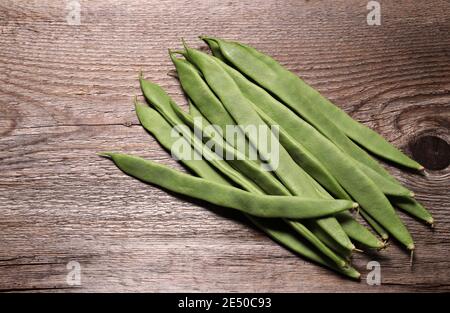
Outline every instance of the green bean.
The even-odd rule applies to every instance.
[[[336,219],[338,220],[342,228],[351,240],[355,241],[361,244],[367,248],[376,249],[380,249],[385,247],[385,244],[382,242],[375,236],[365,227],[355,220],[352,215],[348,212],[341,212],[335,215]],[[313,180],[313,184],[316,186],[317,190],[323,194],[327,194],[323,187]],[[319,238],[321,234],[317,234]]]
[[[314,155],[320,161],[321,161],[350,195],[361,204],[362,209],[366,211],[371,215],[395,237],[409,249],[413,249],[414,245],[411,237],[408,231],[396,214],[388,200],[373,182],[365,173],[348,161],[349,159],[345,154],[332,143],[319,133],[310,125],[294,114],[286,107],[265,92],[261,92],[252,102],[255,106],[258,106],[277,123],[283,127],[293,138],[300,142],[310,151],[318,151]],[[221,65],[224,68],[223,62]],[[254,88],[251,90],[258,90]]]
[[[361,244],[367,248],[376,249],[380,249],[385,247],[385,244],[382,242],[375,236],[365,227],[355,220],[352,215],[348,212],[341,212],[335,215],[336,218],[345,232],[352,240],[357,242]],[[317,181],[312,180],[312,182],[320,193],[327,194],[323,187],[316,182]],[[313,232],[320,237],[320,234],[316,234],[313,230]]]
[[[274,64],[267,59],[263,60],[265,56],[251,48],[242,44],[228,42],[211,38],[206,42],[216,42],[222,52],[221,57],[224,57],[237,68],[256,81],[259,81],[254,77],[261,76],[260,79],[266,79],[277,80],[279,85],[277,91],[287,93],[288,102],[284,99],[268,86],[267,82],[263,86],[283,100],[294,111],[302,116],[316,127],[322,133],[353,158],[370,167],[387,179],[397,184],[400,184],[375,160],[370,156],[361,148],[350,140],[347,136],[338,129],[336,125],[319,111],[313,109],[314,103],[305,102],[310,105],[300,105],[305,99],[296,95],[302,92],[288,82],[277,79],[279,72],[271,68]],[[230,50],[228,56],[225,50]],[[294,96],[288,92],[292,91]],[[266,65],[265,61],[269,62]],[[275,68],[278,69],[278,64]],[[297,100],[302,99],[302,101]]]
[[[173,138],[170,134],[172,127],[158,112],[144,104],[138,104],[136,101],[135,106],[136,112],[139,119],[144,128],[152,134],[164,148],[170,151],[176,140],[186,140],[184,136],[178,139]],[[189,159],[183,160],[183,163],[196,174],[200,176],[203,175],[218,183],[227,184],[227,180],[224,178],[209,166],[205,166],[205,162],[197,157],[193,157],[193,159]],[[197,150],[192,149],[192,154],[198,154]],[[175,155],[176,158],[180,160],[182,156]],[[190,143],[186,142],[186,146],[190,147]]]
[[[369,231],[352,218],[350,214],[346,213],[339,213],[336,217],[341,223],[341,227],[350,238],[362,244],[367,247],[378,249],[384,247],[384,244],[380,241]],[[241,89],[245,96],[246,96],[251,100],[257,103],[262,102],[267,104],[267,99],[263,98],[267,93],[255,85],[254,86],[249,82],[239,73],[227,66],[225,66],[229,73]],[[294,134],[297,135],[301,133],[296,128],[292,128]],[[328,234],[332,236],[333,228],[328,228]],[[271,119],[271,125],[275,122]],[[267,105],[271,106],[270,101]],[[261,114],[261,110],[257,112]],[[313,149],[316,145],[312,145]],[[260,90],[263,94],[259,93]],[[304,147],[305,151],[308,150]]]
[[[210,91],[206,83],[204,82],[200,72],[191,64],[185,60],[175,57],[175,53],[169,52],[170,57],[177,70],[179,80],[183,89],[190,99],[194,102],[213,125],[217,125],[223,132],[223,137],[227,140],[231,139],[231,135],[227,133],[228,125],[234,125],[235,121],[227,111],[222,104]],[[244,151],[242,151],[247,158],[250,152],[251,146],[240,128],[238,131],[233,133],[235,141],[242,142]]]
[[[355,220],[351,214],[347,212],[343,212],[335,215],[337,219],[346,233],[352,240],[357,242],[365,247],[373,249],[380,249],[385,247],[385,244],[382,242],[365,227]]]
[[[188,95],[193,101],[197,105],[199,105],[199,109],[211,123],[217,123],[220,127],[224,128],[231,123],[235,124],[234,120],[223,107],[222,103],[217,98],[212,92],[199,74],[197,70],[194,66],[171,55],[172,60],[176,66],[181,84]],[[353,245],[345,234],[343,230],[333,218],[326,218],[317,222],[331,235],[334,235],[337,241],[344,246],[349,247],[353,247]],[[211,110],[211,105],[219,110],[220,114],[217,114],[215,110]],[[223,116],[229,116],[224,120]],[[220,120],[218,116],[222,117]]]
[[[345,260],[333,253],[329,248],[334,248],[335,251],[344,250],[349,250],[342,247],[334,240],[328,242],[328,245],[324,245],[321,241],[316,235],[316,229],[321,229],[321,227],[317,221],[309,221],[309,225],[314,225],[315,227],[314,231],[310,231],[297,221],[296,222],[290,221],[285,221],[312,244],[318,248],[321,252],[327,256],[332,260],[339,266],[345,266],[346,264]],[[205,118],[201,114],[195,107],[191,102],[190,107],[193,114],[197,117]],[[273,191],[269,194],[289,194],[286,188],[285,192],[279,193],[279,191]],[[328,222],[327,224],[333,229],[333,223]],[[186,124],[192,124],[192,122],[187,120],[185,117]],[[345,214],[343,211],[337,214]],[[247,190],[254,192],[258,193],[258,191]],[[340,247],[335,247],[332,245],[337,245]]]
[[[335,215],[336,219],[337,219],[347,235],[353,240],[361,244],[367,248],[376,249],[380,249],[385,247],[385,244],[382,242],[375,236],[365,227],[355,220],[352,215],[348,212],[341,212]],[[320,193],[327,194],[323,187],[316,182],[317,181],[312,180],[312,182]],[[317,234],[313,231],[319,238],[321,234]]]
[[[248,219],[266,234],[277,242],[298,254],[317,263],[328,267],[336,271],[355,279],[359,278],[360,274],[355,270],[348,266],[344,268],[340,264],[337,268],[335,259],[332,264],[328,259],[324,258],[322,248],[322,253],[318,253],[302,242],[295,236],[290,233],[288,229],[275,219],[259,218],[245,214]],[[170,125],[155,111],[147,106],[139,105],[136,111],[141,122],[146,129],[150,131],[167,150],[170,150],[174,140],[170,135]],[[184,164],[199,176],[213,182],[225,184],[230,184],[220,175],[204,160],[193,161],[189,160],[180,160]],[[188,98],[189,106],[189,113],[194,117],[199,117],[204,118],[202,115]],[[152,118],[155,114],[159,117]]]
[[[390,196],[395,196],[403,198],[407,198],[414,197],[414,193],[403,186],[391,180],[380,174],[365,164],[351,158],[348,159],[363,171],[377,186],[385,195]]]
[[[350,197],[326,168],[300,143],[293,138],[280,126],[279,127],[280,143],[285,147],[295,161],[330,192],[333,193],[336,198],[350,199]],[[415,195],[412,192],[400,185],[394,183],[386,179],[371,168],[355,160],[348,160],[350,161],[354,161],[355,165],[360,167],[364,172],[380,189],[385,195],[404,197],[411,197]],[[257,112],[266,123],[270,125],[276,125],[276,122],[255,105],[254,107]]]
[[[390,199],[394,199],[394,203],[397,207],[415,217],[423,221],[432,226],[434,225],[434,220],[432,216],[419,202],[414,199],[401,197],[393,197]]]
[[[293,124],[295,119],[290,115],[295,115],[290,110],[273,98],[264,90],[258,86],[252,83],[236,70],[218,60],[218,61],[227,72],[233,79],[247,98],[255,104],[254,107],[258,107],[259,103],[263,101],[266,107],[276,103],[274,110],[280,108],[280,112],[279,115],[287,116],[291,120],[286,124],[292,127],[284,127],[283,119],[279,118],[277,121],[284,132],[291,136],[294,141],[300,146],[303,146],[301,150],[307,151],[314,158],[316,153],[321,153],[319,148],[321,147],[311,146],[309,151],[302,143],[301,137],[303,137],[302,132],[297,131],[297,129]],[[408,197],[414,194],[399,184],[394,183],[378,173],[363,163],[354,160],[349,156],[347,162],[355,162],[355,166],[360,167],[371,180],[387,195],[408,196]],[[317,168],[308,172],[320,182],[323,183],[323,179],[321,180],[317,177],[314,176],[321,171]],[[262,109],[257,112],[264,118],[270,116],[263,111]],[[334,184],[323,185],[327,188],[333,189]],[[335,194],[340,192],[336,189],[337,190],[328,190]],[[271,123],[276,123],[271,117]],[[283,139],[281,135],[279,139]]]
[[[241,211],[259,217],[270,218],[277,217],[296,219],[313,218],[325,216],[357,207],[356,203],[346,200],[327,200],[293,196],[278,196],[258,195],[233,187],[227,186],[183,173],[152,161],[129,155],[118,153],[113,153],[105,152],[100,155],[110,157],[113,161],[123,172],[144,182],[150,183],[171,191],[216,205]]]
[[[300,222],[287,220],[287,223],[295,230],[305,238],[312,244],[318,248],[323,254],[330,258],[334,263],[340,267],[345,267],[349,264],[345,260],[334,252],[326,245],[312,232]],[[317,226],[317,224],[313,223],[312,224]],[[317,227],[320,229],[322,228]]]
[[[198,70],[191,64],[185,60],[175,57],[174,54],[170,54],[171,59],[176,68],[179,80],[183,89],[191,100],[211,123],[218,126],[223,130],[225,139],[226,135],[227,125],[234,125],[235,121],[222,104],[211,92],[207,84],[203,80]]]
[[[217,94],[218,98],[245,134],[252,146],[256,148],[259,147],[260,142],[263,138],[256,133],[248,131],[248,127],[256,128],[258,130],[266,130],[266,134],[271,134],[270,130],[267,126],[257,115],[252,109],[247,106],[242,106],[237,102],[244,99],[240,95],[238,88],[225,90],[229,85],[227,87],[227,83],[233,83],[231,79],[221,75],[224,73],[215,73],[214,70],[222,70],[211,59],[207,59],[207,55],[188,48],[187,52],[199,61],[206,61],[202,66],[196,64],[213,91]],[[267,152],[260,149],[257,150],[262,159],[270,162],[271,158]],[[277,169],[273,172],[282,171],[287,168],[280,162]],[[283,180],[288,180],[291,178],[279,177],[279,178],[289,190],[293,187],[287,185]],[[212,88],[211,84],[212,80],[216,83],[212,84],[217,88]],[[291,181],[290,184],[297,185],[297,183]],[[238,109],[242,115],[236,114]],[[302,189],[298,186],[294,186],[299,190]],[[208,75],[205,74],[205,70],[208,70]],[[196,100],[192,97],[192,98],[196,104]],[[285,151],[281,151],[282,155]],[[227,95],[225,98],[222,96]]]
[[[251,189],[259,188],[256,184],[251,181],[241,179],[241,174],[224,161],[220,159],[209,149],[204,149],[203,144],[200,139],[195,136],[188,130],[182,127],[178,127],[177,130],[182,133],[182,138],[188,139],[188,140],[195,151],[206,158],[210,164],[217,168],[219,168],[222,173],[231,180],[238,184],[244,189],[253,188]],[[146,98],[157,110],[164,118],[168,122],[174,127],[178,125],[183,125],[183,122],[173,108],[174,108],[171,104],[172,100],[161,87],[142,78],[140,80],[141,87]]]
[[[335,252],[346,257],[350,255],[352,250],[346,249],[340,245],[325,232],[321,228],[316,222],[309,221],[308,228],[312,228],[311,230],[312,234],[301,224],[297,222],[287,221],[291,227],[292,227],[304,237],[305,237],[312,243],[317,247],[334,262],[340,266],[344,266],[346,263],[340,258],[336,258],[336,256],[326,249],[328,247],[332,248]],[[190,104],[190,111],[194,116],[204,118],[201,114],[191,102]],[[380,248],[378,241],[374,246],[376,248]],[[189,124],[193,123],[185,118],[183,119]],[[341,212],[336,215],[346,214],[345,212]],[[321,242],[322,240],[325,244],[325,247]],[[362,233],[358,229],[358,234]],[[369,241],[370,244],[373,241]]]
[[[352,253],[352,250],[347,249],[338,244],[332,237],[321,229],[317,224],[306,221],[305,224],[315,236],[327,246],[329,247],[339,255],[345,258],[345,259],[349,259]]]
[[[177,114],[173,110],[170,105],[162,106],[165,104],[169,104],[172,100],[162,88],[157,85],[150,82],[144,79],[141,72],[141,74],[139,78],[140,86],[145,97],[156,109],[166,120],[169,119],[177,122],[174,124],[182,124],[182,121],[178,118]]]
[[[323,210],[324,215],[332,214],[347,209],[349,209],[351,202],[344,200],[310,200],[305,198],[278,196],[265,196],[249,193],[233,187],[229,187],[179,172],[151,161],[147,161],[143,159],[123,154],[109,153],[104,153],[101,155],[110,157],[120,169],[129,175],[137,178],[145,182],[151,183],[177,193],[210,202],[210,203],[239,210],[248,214],[265,218],[277,217],[296,218],[310,218],[322,215],[317,210],[316,205],[327,205],[327,209]],[[299,223],[289,222],[297,229],[303,226]],[[342,260],[339,266],[345,266],[346,262]],[[290,208],[284,205],[289,202]],[[314,237],[311,233],[308,237]],[[316,239],[320,245],[322,243]],[[325,245],[321,249],[326,249]],[[294,200],[298,200],[296,204]],[[264,209],[260,209],[263,205]],[[338,201],[343,203],[336,203]]]
[[[354,158],[361,160],[358,165],[362,168],[365,172],[377,185],[386,195],[405,196],[410,197],[415,194],[404,187],[397,181],[383,168],[376,163],[376,161],[369,157],[362,149],[355,145],[351,147],[347,147],[348,151],[352,152]],[[223,62],[227,62],[226,58],[225,58],[221,52],[219,44],[215,40],[205,37],[201,37],[210,47],[214,55]]]
[[[173,126],[184,123],[180,116],[181,113],[178,108],[170,98],[162,95],[164,91],[157,86],[143,79],[140,80],[146,97],[158,110]],[[250,174],[256,183],[257,181],[263,190],[276,190],[278,195],[287,195],[288,193],[284,191],[284,186],[275,180],[270,180],[271,175],[267,172],[259,170],[257,166],[249,162],[241,162],[242,157],[236,155],[238,152],[229,148],[225,148],[221,146],[220,148],[224,150],[229,154],[235,156],[230,160],[228,161],[233,167]],[[184,138],[190,138],[193,143],[196,150],[205,155],[210,162],[214,163],[225,163],[221,160],[217,160],[213,154],[215,154],[208,149],[204,149],[199,138],[195,138],[191,135],[184,133]],[[230,174],[229,168],[225,168],[226,172],[230,176],[236,175],[234,174]],[[185,130],[181,129],[179,130],[182,132]],[[191,120],[190,124],[194,124]]]
[[[254,115],[249,117],[245,117],[239,116],[235,114],[231,114],[234,118],[234,119],[238,118],[243,122],[242,125],[255,125],[267,127],[267,126],[258,116],[252,109],[245,106],[241,109],[250,115]],[[240,94],[235,94],[235,99],[238,99],[239,95]],[[258,146],[257,142],[253,142],[254,146]],[[230,111],[228,107],[227,108],[227,109],[230,113],[234,111],[232,110]],[[216,79],[220,79],[222,78],[216,76]],[[232,103],[232,100],[229,100],[228,103]],[[281,179],[283,181],[284,178],[280,177],[280,181]],[[236,104],[233,108],[237,108]],[[297,184],[297,182],[295,182],[291,184]],[[232,96],[234,95],[230,93],[231,97]],[[299,190],[301,189],[297,187],[298,191]],[[254,141],[258,141],[253,139],[252,139]],[[197,52],[193,52],[191,53],[195,53]],[[256,121],[256,123],[252,122]],[[286,187],[290,188],[289,186]]]
[[[225,141],[222,143],[214,137],[208,137],[208,142],[211,142],[219,151],[223,151],[222,155],[227,155],[228,157],[227,162],[232,165],[235,169],[239,171],[252,180],[263,190],[268,193],[272,193],[278,195],[291,195],[280,182],[274,178],[269,172],[261,170],[258,165],[257,165],[252,162],[248,162],[242,154],[231,146]],[[199,125],[195,124],[191,116],[183,111],[173,102],[171,102],[173,109],[181,119],[183,123],[187,125],[192,129],[205,135],[206,133],[205,128],[198,129]],[[204,124],[207,121],[203,121]]]
[[[212,89],[217,95],[219,99],[233,118],[241,125],[267,126],[254,110],[250,103],[241,93],[232,80],[211,57],[196,50],[187,48],[188,57],[197,60],[196,66],[200,70]],[[317,192],[311,184],[307,183],[309,180],[309,175],[302,170],[292,159],[284,148],[280,144],[279,149],[279,165],[274,172],[279,179],[289,190],[293,195],[308,195],[316,196]],[[327,218],[318,221],[327,232],[334,236],[342,245],[351,249],[354,247],[350,240],[334,218]],[[257,139],[249,137],[250,143],[257,147]],[[216,86],[215,90],[211,85]]]
[[[332,260],[339,266],[346,266],[346,262],[335,254],[315,236],[315,232],[311,233],[308,229],[298,222],[292,221],[285,221],[287,223],[321,251],[324,254]],[[192,128],[195,126],[190,115],[188,118],[187,114],[180,110],[181,109],[172,103],[172,107],[175,112],[180,116],[181,120]],[[289,194],[288,191],[280,193],[280,190],[275,190],[276,194],[284,195]],[[316,228],[320,228],[316,221],[312,221],[309,223],[316,226]],[[256,193],[262,193],[258,190],[252,190],[252,188],[246,190]],[[195,107],[190,103],[191,110],[195,111]],[[200,112],[196,112],[197,116],[202,117]],[[243,168],[245,173],[248,173],[245,168]],[[255,174],[254,173],[250,173],[249,177]],[[267,179],[266,177],[261,179]],[[346,214],[341,212],[340,214]]]
[[[221,49],[217,41],[212,38],[201,36],[200,35],[200,39],[202,39],[208,45],[211,50],[212,54],[217,58],[223,61],[223,62],[227,62],[227,60],[223,54],[222,55]]]
[[[342,135],[348,136],[373,153],[398,164],[414,169],[423,170],[422,166],[402,153],[371,129],[355,121],[343,111],[326,99],[297,76],[284,68],[272,58],[248,46],[215,38],[202,37],[208,42],[215,41],[219,47],[221,55],[247,75],[271,92],[275,94],[298,113],[303,116],[311,123],[333,141],[339,142],[345,146],[349,145]]]
[[[200,72],[191,64],[185,60],[178,58],[171,52],[170,56],[173,63],[175,65],[180,83],[183,89],[190,99],[198,108],[201,113],[208,119],[210,123],[219,126],[224,132],[224,136],[226,139],[226,133],[227,125],[234,125],[235,121],[222,104],[211,92],[207,84],[204,82]]]
[[[365,212],[361,210],[360,213],[367,222],[380,236],[385,241],[389,239],[389,235],[385,229],[373,219],[370,215]]]
[[[342,266],[338,267],[310,248],[305,245],[294,236],[280,226],[277,227],[277,222],[272,219],[263,218],[259,218],[245,214],[248,219],[264,232],[282,245],[292,250],[298,254],[311,260],[328,267],[352,278],[359,278],[359,273],[351,267],[342,268]],[[174,140],[170,135],[171,127],[155,110],[141,104],[136,104],[136,111],[139,119],[144,127],[157,138],[160,143],[168,150],[170,150]],[[225,179],[209,166],[207,162],[203,160],[187,160],[181,159],[181,162],[201,177],[214,182],[224,184],[230,184]],[[191,112],[196,110],[190,103]]]
[[[266,193],[274,195],[290,195],[289,191],[278,186],[279,183],[276,179],[266,175],[260,175],[263,174],[267,174],[267,172],[260,171],[259,168],[252,168],[254,165],[246,160],[236,160],[241,164],[240,168],[246,177],[259,178],[254,180]],[[289,225],[323,253],[336,263],[337,265],[342,267],[348,265],[342,258],[338,256],[325,245],[310,231],[303,225],[297,221],[293,221],[285,220]],[[172,108],[179,115],[183,122],[195,131],[201,130],[200,132],[204,133],[203,128],[197,129],[198,125],[193,122],[193,118],[182,110],[177,106],[173,104]],[[232,148],[226,146],[226,142],[224,142],[225,147],[219,142],[215,141],[215,145],[221,150],[233,149],[231,154],[234,158],[238,158],[237,153],[239,153]],[[264,194],[259,190],[247,189],[247,191],[259,194]],[[206,138],[210,141],[217,138]],[[317,224],[317,221],[312,221],[311,224]],[[203,122],[207,125],[207,120]],[[232,160],[228,160],[229,163]],[[266,181],[262,184],[260,183]]]
[[[187,118],[185,113],[180,109],[160,87],[149,82],[141,78],[141,86],[143,86],[144,95],[159,111],[164,118],[173,126],[181,124],[185,121],[192,126],[193,122]],[[201,148],[197,138],[191,133],[182,129],[185,138],[188,138],[195,150],[200,151],[207,156],[207,158],[212,165],[226,176],[232,181],[246,190],[258,194],[263,194],[260,188],[250,181],[242,174],[229,167],[227,163],[222,160],[216,160],[208,155],[211,151]],[[321,243],[316,237],[307,230],[298,222],[290,221],[285,221],[306,239],[319,249],[325,255],[335,262],[339,266],[345,266],[346,262]],[[280,193],[280,189],[272,188],[279,194],[284,195],[289,193]],[[249,168],[241,167],[244,171],[248,172]],[[146,114],[145,110],[142,110],[137,113]],[[149,89],[154,92],[148,94]],[[148,127],[147,123],[142,126]],[[330,226],[333,230],[332,222]],[[140,119],[145,121],[144,117]]]
[[[295,162],[321,184],[331,193],[337,198],[346,199],[350,199],[350,197],[345,190],[341,187],[337,181],[327,169],[311,154],[305,149],[301,143],[297,142],[279,125],[279,131],[280,143],[284,146]],[[269,125],[277,125],[271,118],[256,106],[254,108],[260,117]]]
[[[277,123],[281,126],[287,126],[284,130],[297,142],[301,142],[304,137],[311,139],[305,142],[309,146],[305,147],[305,151],[310,151],[320,156],[323,152],[313,139],[315,135],[321,136],[323,139],[327,139],[311,127],[305,127],[309,124],[303,122],[299,124],[297,120],[302,121],[299,117],[291,113],[290,110],[270,96],[264,90],[250,82],[238,72],[230,67],[219,62],[227,72],[234,80],[244,94],[253,104],[257,103],[261,108],[258,112],[266,110],[266,116],[270,115],[272,123]],[[347,235],[352,239],[362,244],[367,247],[376,248],[381,248],[385,245],[380,241],[370,232],[356,221],[346,212],[345,215],[337,217]],[[329,167],[330,171],[334,176],[334,167]]]

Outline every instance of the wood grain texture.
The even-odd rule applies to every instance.
[[[422,1],[382,1],[382,26],[367,26],[367,0],[314,1],[231,0],[225,1],[153,1],[131,0],[125,1],[81,0],[81,26],[71,26],[66,23],[66,1],[3,1],[0,5],[0,290],[5,291],[285,291],[450,291],[450,233],[448,148],[450,117],[450,3],[444,0]],[[95,155],[99,150],[123,151],[178,166],[138,124],[131,101],[132,96],[140,94],[137,78],[138,71],[143,69],[146,77],[161,85],[180,103],[185,102],[177,80],[169,75],[173,69],[167,55],[167,48],[179,48],[181,36],[196,48],[203,46],[196,37],[203,33],[246,42],[271,55],[298,74],[358,120],[375,129],[395,145],[408,153],[424,155],[434,169],[421,176],[392,168],[391,172],[416,193],[418,199],[432,211],[437,223],[434,231],[402,214],[415,239],[417,248],[413,269],[409,267],[409,255],[395,244],[374,256],[355,255],[354,262],[364,275],[361,283],[349,281],[322,268],[307,262],[280,247],[252,227],[238,215],[172,195],[123,175],[111,162]],[[374,287],[365,284],[366,264],[370,259],[381,262],[382,285]],[[81,264],[81,286],[68,286],[66,265],[72,259]],[[421,146],[417,140],[426,136],[440,138],[445,143]]]

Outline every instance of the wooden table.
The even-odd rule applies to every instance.
[[[80,1],[80,25],[69,25],[66,17],[74,7],[65,7],[69,1],[3,1],[0,6],[0,291],[192,291],[290,292],[307,291],[450,291],[449,137],[450,103],[450,2],[442,0],[424,1],[381,1],[381,26],[369,26],[365,20],[368,12],[366,0],[312,1],[225,0],[117,1]],[[141,183],[122,174],[111,162],[95,155],[101,150],[123,151],[177,166],[167,153],[138,125],[131,98],[141,94],[137,79],[139,70],[143,70],[147,78],[161,85],[181,104],[185,101],[167,54],[167,48],[179,48],[181,37],[194,47],[205,47],[196,36],[210,34],[246,42],[271,55],[298,74],[358,120],[375,129],[397,146],[427,166],[426,176],[421,176],[391,168],[391,172],[417,194],[417,198],[432,211],[438,223],[434,230],[402,214],[414,237],[417,248],[413,268],[409,267],[409,254],[394,243],[385,251],[370,256],[356,255],[353,262],[363,275],[361,283],[350,281],[303,260],[274,243],[236,214],[218,209],[208,210],[206,206]],[[381,263],[382,286],[368,286],[366,265],[372,259]],[[74,285],[73,267],[71,261],[81,266],[81,285]]]

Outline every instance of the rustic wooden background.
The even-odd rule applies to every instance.
[[[214,1],[176,0],[167,1],[129,0],[125,1],[81,0],[81,26],[69,25],[66,20],[68,1],[23,1],[1,0],[0,8],[0,290],[5,291],[258,291],[450,291],[449,137],[450,103],[450,2],[442,0],[424,1],[381,1],[382,26],[367,26],[367,0],[312,1],[238,0]],[[167,55],[167,48],[179,48],[182,36],[193,46],[203,46],[196,36],[210,34],[247,42],[268,53],[316,87],[357,119],[372,127],[428,167],[424,177],[391,168],[396,176],[417,194],[417,198],[431,210],[438,222],[434,231],[406,216],[405,221],[415,237],[417,249],[413,268],[409,268],[409,255],[394,243],[386,251],[370,256],[356,255],[353,261],[363,274],[361,283],[350,281],[299,258],[270,240],[237,215],[218,209],[208,210],[202,203],[195,203],[143,184],[122,174],[111,162],[96,156],[96,152],[107,150],[129,152],[176,166],[168,154],[138,125],[131,99],[140,94],[137,78],[140,69],[146,77],[161,85],[181,103],[185,102]],[[382,286],[367,286],[365,279],[369,259],[381,262]],[[66,265],[71,259],[81,264],[81,286],[68,286]]]

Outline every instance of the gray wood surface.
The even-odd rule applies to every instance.
[[[192,291],[290,292],[303,291],[450,291],[450,219],[449,204],[450,38],[449,1],[382,1],[382,26],[367,26],[367,0],[311,1],[233,0],[225,1],[139,1],[81,1],[81,26],[67,25],[67,1],[23,1],[1,0],[0,8],[0,291]],[[325,269],[305,261],[274,243],[238,216],[217,208],[210,210],[203,204],[178,197],[125,176],[109,161],[96,156],[96,152],[107,150],[128,152],[176,166],[167,153],[138,125],[131,99],[140,93],[137,77],[141,69],[149,79],[164,87],[179,103],[186,103],[167,55],[167,48],[179,48],[182,36],[194,47],[204,47],[196,36],[210,34],[246,42],[271,55],[287,67],[297,73],[357,119],[375,129],[408,154],[422,159],[429,170],[422,176],[391,168],[391,172],[417,194],[417,198],[431,210],[437,221],[434,231],[402,214],[415,239],[417,248],[413,267],[409,268],[409,255],[394,243],[386,250],[372,256],[356,255],[353,263],[364,274],[361,282],[349,281]],[[372,259],[381,263],[382,286],[366,285],[366,265]],[[81,287],[67,284],[67,263],[72,260],[79,262],[81,269]]]

